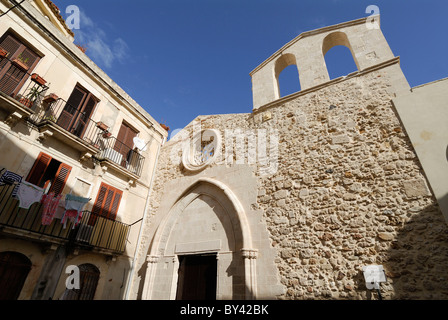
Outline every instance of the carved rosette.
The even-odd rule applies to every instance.
[[[222,145],[220,132],[216,130],[210,129],[206,129],[194,135],[192,141],[186,144],[183,150],[182,155],[182,163],[185,169],[192,171],[197,171],[201,170],[210,165],[214,162],[221,150]]]

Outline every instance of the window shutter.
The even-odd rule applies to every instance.
[[[89,94],[85,102],[79,111],[72,129],[71,130],[72,133],[81,138],[83,138],[83,136],[89,124],[89,120],[98,101],[96,99],[92,94]]]
[[[47,168],[49,164],[52,159],[52,157],[42,152],[41,151],[33,166],[27,178],[26,177],[26,181],[35,185],[39,185],[39,183],[43,176],[45,171]]]
[[[0,45],[0,49],[1,48],[8,52],[7,58],[11,59],[18,50],[19,49],[21,45],[19,42],[9,35],[8,35],[1,41]],[[2,69],[5,67],[8,63],[8,69],[10,65],[10,64],[8,60],[7,59],[3,59],[0,63],[0,74],[2,74],[7,71]]]
[[[116,217],[119,205],[121,200],[122,194],[122,192],[118,190],[116,190],[115,195],[110,208],[110,213],[109,218],[113,219],[114,221],[116,218]]]
[[[0,74],[0,90],[7,95],[15,96],[16,95],[27,78],[25,70],[22,70],[14,65],[6,59],[3,59],[0,64],[1,69]],[[9,53],[8,57],[11,61],[20,56],[21,60],[28,66],[28,72],[30,73],[32,69],[36,66],[40,58],[36,53],[14,37],[10,35],[8,35],[1,40],[0,46]]]
[[[121,164],[122,166],[126,166],[126,161],[128,158],[129,154],[132,149],[134,144],[133,139],[137,134],[139,132],[137,132],[129,126],[126,123],[122,122],[117,138],[117,140],[114,146],[114,150],[115,150],[124,156]]]
[[[95,215],[100,215],[102,207],[107,190],[107,186],[103,183],[102,183],[99,190],[97,197],[93,206],[92,213],[97,214]]]
[[[55,177],[55,179],[49,191],[50,192],[54,192],[56,196],[57,195],[61,194],[65,185],[72,168],[72,167],[66,164],[62,163],[61,163]]]
[[[19,42],[10,35],[8,35],[1,41],[0,46],[0,47],[8,52],[8,57],[10,58],[14,56],[14,55],[20,47],[21,46],[20,42]]]
[[[77,115],[77,109],[78,111],[84,99],[87,94],[79,88],[75,87],[71,94],[58,119],[57,124],[66,130],[69,130],[72,122]]]
[[[122,191],[115,188],[104,183],[102,183],[99,190],[96,200],[93,207],[92,212],[95,215],[99,215],[111,219],[115,220],[121,200],[122,196]],[[92,223],[96,219],[90,219]]]
[[[26,60],[26,65],[31,68],[39,58],[39,56],[33,52],[33,51],[28,48],[24,47],[26,48],[20,53],[20,55],[25,62]]]
[[[103,183],[102,183],[98,192],[97,197],[94,204],[92,208],[92,213],[89,218],[88,225],[92,226],[95,225],[97,218],[101,213],[102,206],[106,195],[107,190],[107,186]]]

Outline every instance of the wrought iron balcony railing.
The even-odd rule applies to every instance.
[[[17,231],[24,231],[36,236],[42,240],[42,236],[46,236],[50,239],[93,248],[104,249],[119,253],[123,253],[125,249],[127,240],[129,234],[130,226],[124,223],[93,214],[89,211],[83,211],[82,218],[78,225],[74,229],[72,221],[68,221],[65,228],[60,219],[55,218],[50,225],[42,225],[42,215],[43,205],[38,202],[31,205],[29,209],[19,208],[19,201],[11,196],[16,184],[0,186],[0,231],[5,226]]]
[[[141,176],[142,169],[145,158],[135,150],[129,146],[112,136],[99,140],[98,141],[100,148],[101,152],[95,157],[100,160],[106,159],[111,161],[126,169],[137,176]]]
[[[102,138],[103,130],[99,127],[97,122],[91,119],[89,115],[82,111],[74,107],[64,100],[60,98],[48,101],[44,99],[41,108],[28,118],[32,123],[38,126],[49,124],[56,126],[60,128],[82,140],[89,145],[99,148],[99,142]]]

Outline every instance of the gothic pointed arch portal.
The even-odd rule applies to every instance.
[[[216,276],[211,278],[216,280],[216,299],[256,299],[256,264],[257,250],[252,247],[252,238],[247,218],[242,205],[234,194],[227,186],[220,182],[209,178],[201,178],[183,192],[160,225],[155,235],[148,259],[148,266],[145,281],[143,299],[174,299],[179,296],[178,292],[179,288],[195,281],[190,280],[181,284],[179,274],[180,261],[186,256],[197,256],[207,254],[216,255],[217,263]]]

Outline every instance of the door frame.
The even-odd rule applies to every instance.
[[[181,258],[185,259],[189,257],[214,257],[216,261],[214,267],[216,267],[214,278],[215,280],[215,294],[214,299],[207,299],[210,300],[217,300],[219,277],[218,272],[219,268],[218,263],[219,259],[218,256],[219,252],[196,252],[198,253],[184,254],[176,254],[176,266],[174,269],[176,274],[173,278],[175,285],[175,290],[173,290],[175,300],[183,300],[182,298],[178,299],[178,293],[179,289],[183,290],[184,283],[181,284],[179,274],[181,266]],[[182,286],[182,288],[179,287]]]

